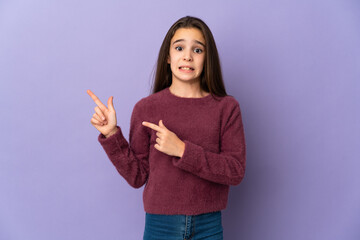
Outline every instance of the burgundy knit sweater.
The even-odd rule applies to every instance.
[[[222,210],[226,208],[228,197],[229,185],[237,185],[242,181],[245,172],[246,158],[245,137],[239,104],[233,96],[214,97],[210,94],[201,98],[186,98],[177,96],[170,92],[169,87],[143,98],[136,103],[133,110],[130,123],[129,142],[125,139],[119,126],[116,133],[107,138],[100,133],[98,140],[121,176],[134,188],[138,188],[146,184],[143,193],[144,210],[148,213],[173,215],[175,214],[194,215]],[[157,124],[161,118],[166,128],[175,133],[185,144],[185,149],[182,157],[174,157],[161,152],[154,147],[156,143],[156,131],[148,127],[142,125],[142,120]]]

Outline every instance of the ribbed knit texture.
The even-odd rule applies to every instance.
[[[239,103],[232,96],[218,97],[214,98],[211,94],[201,98],[185,98],[174,95],[168,87],[161,91],[141,99],[135,104],[131,118],[129,138],[129,142],[124,138],[121,128],[117,125],[118,131],[107,139],[103,134],[99,134],[98,140],[104,149],[107,155],[121,175],[133,188],[139,188],[145,184],[143,195],[144,210],[149,213],[174,215],[175,214],[194,215],[222,210],[226,208],[228,197],[229,185],[236,185],[241,182],[245,174],[246,156],[245,139]],[[142,121],[158,124],[161,119],[167,129],[175,133],[185,144],[185,151],[181,158],[168,155],[159,151],[154,147],[157,138],[155,130],[142,125]]]

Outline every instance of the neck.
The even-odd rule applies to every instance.
[[[179,83],[175,81],[174,80],[169,88],[171,92],[172,93],[180,97],[191,98],[200,98],[208,95],[208,93],[202,90],[199,82],[193,83]]]

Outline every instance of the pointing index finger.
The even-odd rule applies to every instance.
[[[91,90],[87,90],[87,92],[94,101],[100,108],[102,110],[108,109],[107,108],[99,99]]]
[[[161,128],[157,125],[149,122],[143,121],[142,124],[143,125],[148,127],[154,130],[161,132]]]

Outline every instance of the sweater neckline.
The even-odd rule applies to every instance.
[[[173,99],[180,101],[189,101],[204,102],[210,100],[212,96],[211,93],[203,97],[198,98],[190,97],[181,97],[174,94],[170,91],[169,87],[168,87],[166,88],[165,89],[165,93]]]

